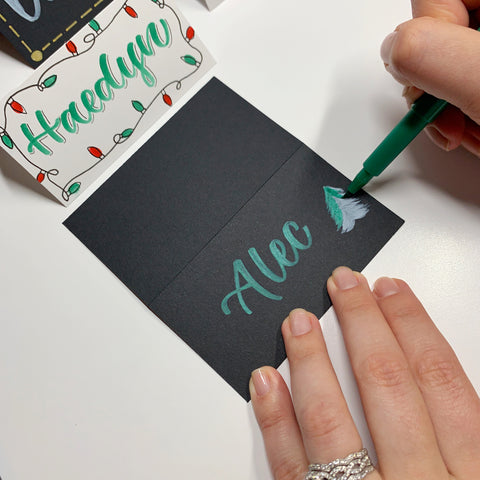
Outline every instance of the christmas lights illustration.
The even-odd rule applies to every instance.
[[[71,41],[71,40],[67,42],[65,46],[66,46],[67,50],[73,55],[78,55],[78,51],[76,45],[73,41]]]
[[[122,143],[128,139],[132,134],[134,131],[134,129],[132,128],[128,128],[124,130],[123,129],[122,133],[118,134],[115,135],[113,139],[116,144],[118,144]]]
[[[164,103],[168,105],[168,106],[172,106],[173,102],[172,103],[172,99],[164,90],[160,93],[162,93],[162,96]]]
[[[134,100],[131,102],[134,109],[142,114],[146,111],[145,107],[143,105],[140,101],[136,100]]]
[[[200,63],[191,55],[186,55],[181,57],[181,59],[186,63],[190,65],[199,67],[200,65]]]
[[[189,43],[193,39],[195,35],[195,33],[194,29],[190,26],[189,26],[186,32],[186,37]]]
[[[14,145],[14,144],[11,138],[10,137],[2,127],[0,127],[0,137],[2,141],[2,143],[10,149],[13,149]]]
[[[102,151],[98,148],[94,146],[89,146],[87,149],[91,155],[95,157],[96,158],[103,159],[104,157],[104,155]]]
[[[37,172],[34,176],[38,182],[58,188],[61,196],[65,201],[69,201],[71,196],[79,192],[81,188],[83,175],[98,165],[120,144],[131,138],[143,116],[153,104],[158,104],[159,96],[167,107],[173,106],[172,90],[180,91],[183,86],[182,82],[194,75],[203,62],[203,54],[192,42],[196,34],[192,26],[185,27],[174,9],[163,0],[150,0],[161,9],[167,8],[176,17],[181,39],[183,39],[189,48],[195,51],[194,55],[186,54],[179,58],[186,64],[192,67],[182,78],[178,78],[168,82],[162,86],[158,85],[155,95],[147,101],[131,100],[131,105],[140,115],[134,123],[127,128],[121,129],[113,137],[113,144],[101,149],[94,145],[84,147],[88,154],[95,158],[94,162],[87,162],[88,167],[77,173],[67,181],[59,180],[65,173],[65,169],[62,169],[62,175],[58,176],[60,172],[56,169],[49,169],[37,164],[16,145],[11,136],[11,128],[8,134],[6,130],[6,116],[5,123],[0,128],[0,139],[5,147],[9,149],[15,149]],[[61,62],[82,55],[92,47],[103,30],[97,20],[93,19],[87,25],[92,30],[83,37],[83,42],[90,47],[79,49],[79,40],[65,42],[64,58],[44,72],[44,75]],[[28,113],[23,104],[13,98],[17,97],[24,102],[18,93],[29,88],[36,88],[41,91],[53,87],[58,82],[57,74],[52,74],[40,79],[36,83],[23,88],[11,96],[6,103],[4,110],[5,115],[11,108],[12,115]],[[132,18],[138,18],[138,12],[125,1],[117,10],[113,17],[122,16],[123,11]],[[103,27],[107,30],[113,22],[113,19]],[[24,103],[30,111],[31,107]],[[6,108],[7,104],[10,109]]]
[[[69,187],[67,191],[68,195],[69,196],[75,193],[77,193],[80,188],[81,184],[80,182],[75,182]]]
[[[52,169],[48,171],[48,172],[42,169],[41,168],[38,174],[37,173],[36,180],[40,183],[41,183],[46,179],[44,178],[49,178],[50,176],[54,176],[58,175],[59,171],[56,169]]]
[[[93,29],[95,33],[101,33],[102,30],[98,22],[94,19],[93,19],[89,22],[89,26]]]
[[[16,101],[12,98],[10,98],[7,102],[7,103],[12,109],[14,111],[17,113],[21,114],[25,114],[27,113],[25,109],[20,103]]]
[[[38,89],[41,91],[42,91],[46,88],[50,88],[51,87],[55,84],[57,79],[57,75],[52,75],[48,77],[43,81],[43,82],[38,85]]]
[[[128,15],[133,18],[138,18],[138,15],[136,11],[130,6],[124,3],[123,8]]]

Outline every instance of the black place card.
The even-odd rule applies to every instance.
[[[352,231],[342,233],[330,216],[325,203],[324,186],[345,188],[350,181],[320,157],[220,82],[214,78],[82,205],[65,221],[65,225],[163,321],[171,328],[241,395],[248,401],[248,380],[252,370],[266,364],[278,366],[286,357],[279,327],[289,311],[296,307],[306,308],[321,316],[330,305],[325,286],[331,271],[343,263],[361,271],[404,222],[365,192],[357,198],[369,212],[356,222]]]

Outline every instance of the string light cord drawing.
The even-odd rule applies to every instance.
[[[59,189],[64,200],[69,201],[70,197],[81,189],[81,177],[93,169],[112,153],[118,145],[128,140],[135,131],[150,107],[162,96],[163,102],[169,107],[173,105],[172,93],[170,87],[174,86],[177,91],[181,90],[183,82],[197,72],[203,61],[203,55],[200,49],[193,45],[191,41],[195,35],[194,29],[190,26],[184,30],[181,19],[174,9],[163,0],[150,0],[161,9],[167,9],[174,15],[183,39],[196,54],[187,53],[180,57],[181,61],[192,67],[192,71],[180,78],[169,82],[162,86],[150,102],[144,105],[141,101],[135,99],[131,101],[132,106],[140,115],[136,122],[113,136],[111,148],[104,151],[96,146],[89,146],[86,153],[94,156],[98,160],[88,167],[72,177],[62,185],[57,182],[55,177],[59,175],[59,169],[55,168],[47,170],[31,159],[16,145],[8,131],[8,113],[21,114],[27,113],[23,105],[14,99],[24,91],[36,88],[41,92],[54,86],[57,80],[57,75],[51,72],[62,63],[84,54],[92,49],[98,36],[107,30],[115,21],[118,15],[124,12],[134,19],[138,17],[137,12],[129,5],[127,0],[121,6],[103,29],[95,18],[88,22],[93,31],[84,36],[83,40],[87,48],[79,52],[76,46],[71,40],[64,45],[71,55],[61,59],[46,69],[36,83],[22,88],[13,93],[4,105],[3,112],[3,125],[0,124],[0,140],[9,149],[15,149],[29,165],[38,171],[36,178],[41,183],[46,180]]]
[[[33,167],[39,170],[36,178],[41,184],[45,179],[65,193],[65,187],[58,184],[52,177],[59,175],[59,171],[57,168],[46,170],[26,156],[24,152],[17,147],[8,133],[8,120],[7,109],[10,107],[15,113],[19,114],[26,113],[25,107],[13,98],[18,96],[25,91],[36,88],[41,91],[51,87],[56,83],[57,75],[49,73],[65,61],[69,61],[72,57],[66,57],[53,64],[43,72],[36,83],[22,88],[14,92],[9,98],[3,109],[3,126],[0,124],[0,138],[7,148],[14,149]],[[79,53],[77,47],[71,40],[64,45],[73,56],[80,56],[85,54],[94,47],[96,38],[112,24],[122,10],[123,5],[115,14],[105,28],[101,29],[95,19],[89,21],[89,26],[93,29],[95,33],[88,33],[83,38],[83,42],[88,46]]]
[[[40,91],[42,91],[46,88],[50,88],[56,81],[57,77],[53,75],[46,77],[46,75],[42,75],[37,83],[23,88],[13,93],[6,102],[3,109],[3,125],[0,125],[0,138],[5,146],[10,149],[15,149],[26,161],[39,170],[37,177],[37,180],[41,182],[47,177],[52,184],[57,185],[51,177],[58,175],[58,169],[51,169],[47,171],[43,170],[41,166],[30,160],[15,144],[13,140],[8,133],[7,126],[8,120],[7,109],[9,108],[14,112],[18,114],[24,114],[26,111],[23,105],[13,98],[22,92],[32,88],[36,88]]]

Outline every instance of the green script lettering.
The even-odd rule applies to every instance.
[[[114,99],[113,90],[127,88],[127,80],[136,77],[139,73],[143,82],[149,87],[154,87],[156,83],[156,78],[146,64],[145,58],[155,54],[153,44],[160,48],[167,47],[171,42],[170,28],[165,18],[158,21],[163,28],[164,37],[161,37],[156,22],[149,23],[146,29],[145,38],[140,34],[135,37],[136,44],[130,41],[126,47],[128,61],[122,57],[115,59],[118,70],[117,76],[112,71],[107,54],[103,53],[99,56],[99,67],[103,76],[94,83],[93,89],[85,89],[80,93],[81,110],[75,101],[70,102],[68,108],[64,110],[54,122],[50,125],[42,111],[38,110],[34,113],[42,130],[37,136],[33,132],[29,124],[25,123],[21,124],[21,130],[29,142],[27,149],[32,154],[36,148],[42,154],[51,155],[52,151],[42,143],[47,137],[58,143],[65,143],[65,138],[57,131],[61,127],[68,133],[72,134],[77,132],[80,124],[87,124],[93,122],[94,114],[104,111],[104,103]]]
[[[95,113],[101,112],[103,109],[103,102],[100,98],[99,102],[99,106],[97,108],[95,105],[96,98],[91,90],[85,90],[81,92],[81,100],[88,112]]]
[[[306,237],[306,243],[300,242],[294,235],[292,229],[297,232],[299,229],[298,225],[292,221],[287,221],[282,228],[283,235],[291,247],[293,256],[292,261],[287,258],[286,246],[282,241],[275,239],[270,242],[269,247],[271,253],[280,268],[280,275],[273,272],[263,261],[255,248],[250,248],[248,252],[252,260],[263,275],[272,281],[277,283],[281,283],[285,281],[287,277],[286,267],[292,267],[299,263],[299,250],[308,250],[312,245],[312,237],[309,229],[306,225],[302,229]],[[222,310],[225,315],[229,315],[231,311],[228,305],[229,300],[236,296],[240,305],[247,314],[252,314],[251,309],[247,306],[243,296],[243,292],[252,288],[265,297],[272,300],[280,300],[284,297],[272,293],[255,280],[246,267],[242,260],[238,259],[233,262],[234,281],[235,289],[225,296],[221,303]],[[242,285],[240,283],[241,277],[247,282]]]
[[[50,125],[43,112],[38,109],[35,113],[37,120],[42,128],[44,129],[42,133],[36,136],[32,132],[28,124],[23,123],[21,126],[22,131],[29,141],[28,150],[32,154],[35,147],[42,153],[46,155],[51,155],[52,151],[42,144],[43,137],[49,136],[57,142],[64,143],[65,139],[56,131],[60,123],[60,119],[58,117],[52,126]]]

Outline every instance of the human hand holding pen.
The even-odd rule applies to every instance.
[[[451,104],[426,130],[431,139],[443,149],[452,150],[461,145],[474,154],[480,157],[480,33],[470,27],[478,28],[480,21],[480,0],[412,0],[413,20],[403,23],[385,39],[381,51],[387,70],[401,83],[405,86],[405,96],[409,105],[425,91],[439,98],[445,99]]]

